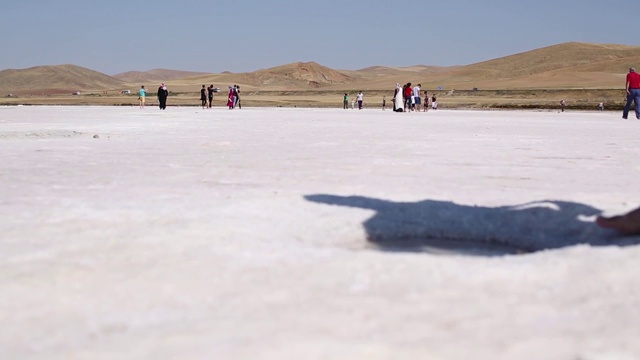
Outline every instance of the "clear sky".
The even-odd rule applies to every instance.
[[[208,0],[174,1],[164,0],[21,0],[3,1],[0,12],[0,69],[23,68],[40,65],[74,64],[112,75],[129,70],[143,71],[159,68],[219,73],[223,71],[244,72],[300,61],[313,61],[337,69],[358,69],[374,65],[398,66],[423,65],[466,65],[569,41],[640,45],[638,6],[638,0],[414,0],[406,1],[384,0]]]

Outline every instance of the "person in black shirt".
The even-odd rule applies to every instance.
[[[163,82],[158,89],[157,94],[157,95],[159,102],[159,107],[162,111],[166,109],[166,103],[168,95],[168,91],[167,88]]]

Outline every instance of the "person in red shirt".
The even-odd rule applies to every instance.
[[[411,111],[411,99],[413,92],[411,85],[412,85],[409,81],[405,86],[403,90],[403,94],[405,101],[404,107],[405,111]]]
[[[635,108],[636,118],[640,120],[640,75],[635,70],[635,68],[631,67],[626,77],[626,83],[627,101],[623,111],[622,119],[627,119],[629,111],[630,111],[631,103],[634,102]]]

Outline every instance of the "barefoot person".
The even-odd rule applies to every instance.
[[[616,230],[626,235],[633,235],[640,234],[640,208],[635,208],[637,209],[631,211],[624,215],[619,215],[610,217],[606,217],[600,216],[596,219],[596,223],[600,226],[604,228],[608,228]]]

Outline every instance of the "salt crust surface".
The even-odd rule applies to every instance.
[[[57,107],[1,107],[0,120],[0,358],[7,359],[403,359],[637,359],[640,354],[639,238],[623,238],[593,225],[594,215],[620,213],[639,206],[640,121],[622,119],[614,112],[431,111],[427,113],[398,114],[379,110],[276,109],[248,108],[240,110],[184,108]]]

